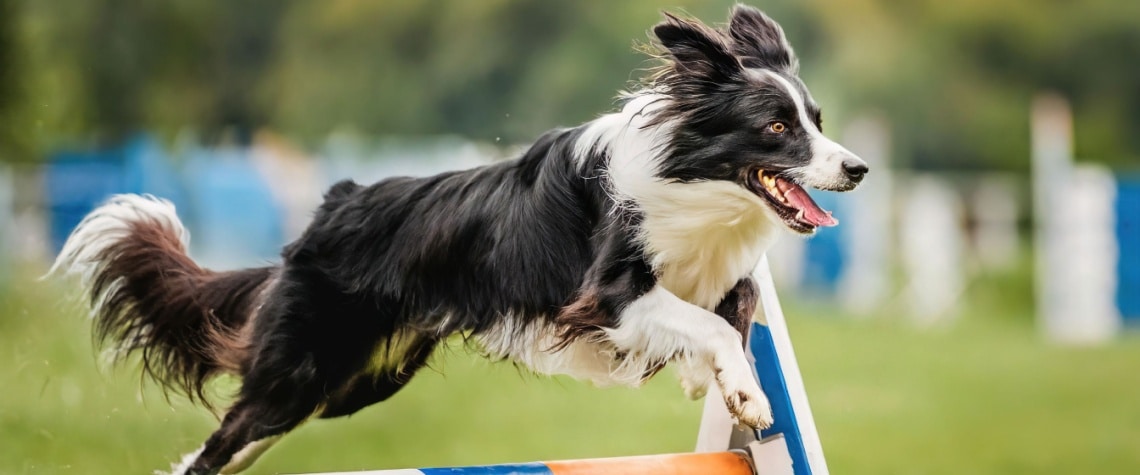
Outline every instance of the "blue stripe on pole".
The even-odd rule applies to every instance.
[[[440,468],[424,468],[418,469],[425,475],[553,475],[553,473],[544,463],[528,463],[524,464],[512,464],[468,467]]]
[[[793,463],[794,473],[798,475],[811,475],[811,471],[798,423],[773,339],[768,327],[757,323],[753,323],[749,342],[750,350],[755,360],[755,368],[762,387],[771,404],[775,421],[773,426],[760,432],[762,437],[783,433]]]
[[[1117,292],[1116,296],[1118,309],[1125,323],[1140,324],[1140,176],[1128,176],[1119,179],[1117,184],[1116,213],[1116,227],[1115,231],[1118,244],[1117,279]]]

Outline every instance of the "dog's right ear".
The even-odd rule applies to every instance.
[[[669,13],[664,13],[665,20],[654,27],[653,31],[660,44],[673,59],[673,67],[676,73],[686,76],[695,76],[702,79],[709,79],[719,82],[727,80],[742,71],[740,63],[732,53],[723,34],[696,21],[683,19]]]

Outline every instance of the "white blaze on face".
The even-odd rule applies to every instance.
[[[824,136],[811,119],[801,94],[788,80],[778,74],[762,69],[753,70],[762,79],[767,79],[779,85],[794,103],[800,124],[808,135],[811,142],[812,158],[808,165],[789,170],[790,174],[807,185],[822,189],[850,189],[855,185],[847,177],[843,163],[867,165],[864,161],[838,143]]]

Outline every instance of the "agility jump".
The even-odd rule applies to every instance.
[[[600,475],[604,474],[655,475],[685,475],[696,474],[751,475],[753,471],[750,455],[743,452],[718,452],[714,453],[702,453],[591,459],[463,467],[434,468],[332,473],[321,475],[443,475],[447,474],[512,475]]]

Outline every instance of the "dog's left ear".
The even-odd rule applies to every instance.
[[[798,66],[798,61],[779,24],[758,9],[738,3],[732,11],[729,27],[729,33],[732,39],[733,53],[738,56],[744,67],[783,70],[795,73]]]
[[[687,20],[664,12],[665,20],[654,27],[653,32],[661,45],[672,57],[674,70],[682,76],[723,82],[730,79],[742,70],[740,63],[731,51],[727,39],[723,33],[708,27],[695,20]]]

